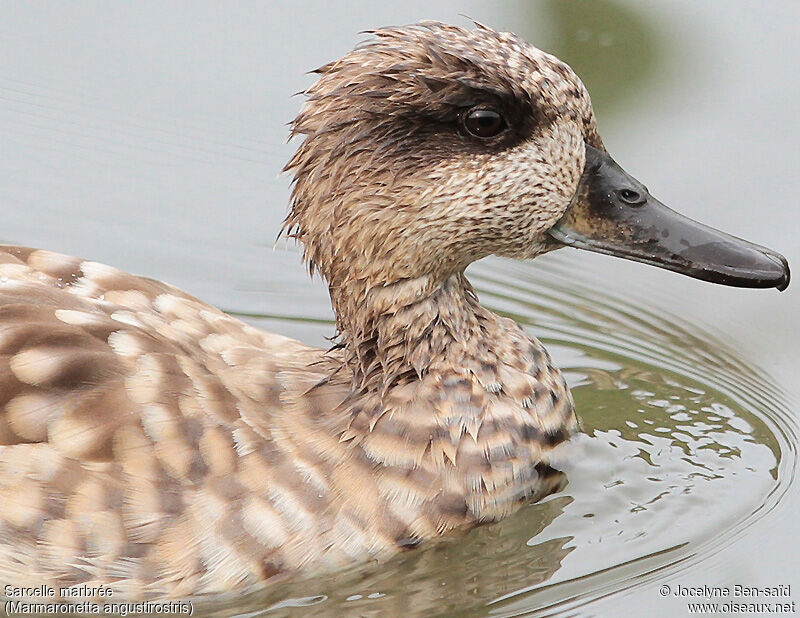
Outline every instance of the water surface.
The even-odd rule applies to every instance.
[[[288,180],[277,175],[293,149],[282,141],[300,100],[289,96],[310,84],[307,71],[345,53],[365,28],[432,18],[465,23],[460,13],[517,33],[570,61],[592,91],[604,141],[616,159],[666,203],[687,215],[784,252],[794,265],[800,259],[796,197],[800,191],[796,102],[800,97],[797,3],[564,1],[516,2],[367,3],[354,0],[340,3],[242,4],[202,2],[137,4],[0,3],[0,239],[87,257],[170,282],[259,325],[322,346],[333,330],[325,286],[308,280],[294,248],[271,248],[286,208]],[[449,613],[505,616],[530,612],[599,615],[678,615],[685,606],[658,596],[659,585],[800,584],[796,547],[800,495],[795,484],[800,296],[794,286],[783,294],[716,287],[641,265],[565,250],[524,265],[491,258],[469,270],[485,304],[520,321],[546,343],[571,382],[584,431],[564,456],[569,483],[564,491],[496,525],[332,577],[293,581],[260,594],[196,607],[218,615]]]
[[[469,270],[484,303],[535,330],[566,372],[582,422],[582,433],[561,452],[560,466],[570,479],[567,488],[497,524],[478,528],[456,539],[428,544],[382,564],[358,566],[333,576],[301,578],[215,609],[220,617],[235,608],[239,615],[335,615],[442,614],[511,616],[535,610],[561,612],[591,609],[593,600],[647,583],[706,559],[744,533],[777,504],[790,485],[796,466],[796,428],[786,396],[764,375],[740,360],[724,343],[667,312],[644,309],[647,297],[629,296],[623,301],[597,290],[593,283],[603,272],[587,271],[579,256],[566,254],[542,259],[537,269],[492,259]]]

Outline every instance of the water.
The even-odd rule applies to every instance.
[[[319,281],[309,282],[292,246],[271,248],[287,203],[286,178],[275,178],[293,148],[281,142],[300,101],[288,97],[311,82],[304,72],[346,52],[363,28],[430,17],[459,22],[458,12],[513,31],[570,61],[591,88],[606,145],[617,160],[667,204],[697,219],[782,251],[794,265],[800,258],[795,197],[799,190],[796,111],[800,42],[793,30],[799,16],[794,4],[590,2],[482,3],[406,3],[397,7],[354,2],[333,7],[308,3],[286,8],[205,3],[74,6],[3,3],[0,37],[0,239],[80,255],[169,281],[262,327],[322,346],[332,329],[326,292]],[[490,258],[469,269],[484,304],[516,319],[545,342],[571,383],[585,432],[563,454],[569,483],[565,490],[499,523],[398,556],[385,564],[358,566],[332,577],[294,580],[253,596],[197,603],[197,612],[218,615],[464,614],[506,616],[527,613],[605,615],[679,615],[686,601],[658,595],[660,585],[800,585],[800,569],[792,539],[799,535],[796,466],[800,296],[794,286],[787,292],[730,290],[606,257],[564,250],[524,265]]]
[[[565,371],[582,417],[583,433],[560,456],[570,481],[566,489],[498,524],[479,528],[454,541],[434,543],[381,564],[358,568],[329,577],[298,580],[232,604],[239,615],[289,615],[299,611],[322,615],[458,614],[508,616],[535,610],[561,612],[590,608],[595,599],[651,581],[705,559],[742,535],[779,502],[790,486],[796,467],[796,429],[792,408],[782,391],[718,340],[669,313],[642,308],[650,294],[619,299],[597,290],[593,283],[603,271],[587,271],[579,256],[567,255],[544,258],[539,268],[491,260],[471,270],[483,302],[527,325],[541,337]],[[223,603],[217,615],[227,615],[233,607]]]

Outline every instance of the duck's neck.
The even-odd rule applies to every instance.
[[[346,361],[353,371],[354,388],[384,392],[393,386],[421,377],[432,368],[448,360],[448,350],[481,336],[485,323],[496,316],[480,306],[472,289],[462,271],[439,281],[431,277],[408,279],[386,285],[365,287],[354,294],[352,289],[342,290],[337,294],[335,287],[331,290],[341,341],[345,349]]]

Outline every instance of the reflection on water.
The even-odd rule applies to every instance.
[[[302,615],[361,615],[459,613],[505,616],[540,610],[567,612],[598,597],[648,581],[651,575],[707,558],[775,504],[786,487],[795,467],[795,454],[789,443],[794,430],[777,389],[713,338],[665,312],[647,310],[645,300],[632,295],[621,301],[597,291],[591,281],[599,274],[587,271],[579,256],[567,254],[540,259],[537,267],[492,260],[474,266],[471,273],[484,303],[526,325],[545,342],[569,379],[582,422],[582,433],[562,450],[558,465],[570,478],[566,489],[537,504],[528,505],[505,521],[424,546],[378,565],[362,565],[330,577],[297,579],[235,603],[200,607],[214,615],[228,615],[235,608],[238,615],[291,615],[302,606]]]

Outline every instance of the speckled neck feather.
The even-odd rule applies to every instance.
[[[470,263],[492,253],[526,257],[552,248],[546,238],[530,235],[524,247],[509,228],[541,225],[559,185],[532,183],[538,221],[512,204],[503,204],[508,220],[486,205],[503,196],[496,181],[507,183],[512,166],[505,163],[494,179],[485,148],[453,135],[453,128],[463,110],[477,104],[501,104],[518,123],[518,134],[502,146],[505,150],[541,129],[571,121],[583,129],[578,139],[600,144],[586,90],[566,65],[508,33],[499,33],[480,25],[474,32],[430,21],[416,26],[374,31],[375,37],[343,58],[317,69],[322,78],[307,91],[307,102],[292,124],[292,135],[305,137],[285,169],[295,175],[291,210],[284,223],[284,231],[304,244],[304,260],[328,281],[340,338],[354,376],[354,388],[361,389],[368,382],[382,390],[413,369],[419,377],[431,361],[444,353],[449,343],[483,335],[479,323],[491,319],[491,314],[480,307],[462,271]],[[442,204],[462,202],[463,211],[441,209]],[[574,185],[581,168],[576,166],[565,187]],[[476,197],[482,201],[470,212]]]

